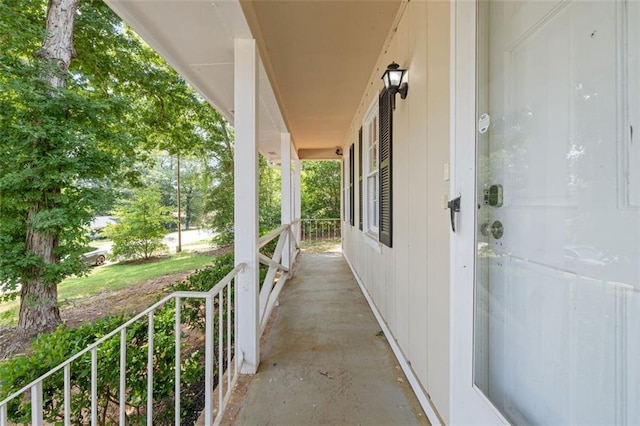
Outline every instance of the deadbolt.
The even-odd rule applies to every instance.
[[[501,222],[499,221],[494,221],[491,226],[491,233],[495,239],[499,239],[503,236],[504,232],[504,228]]]
[[[501,207],[503,204],[503,189],[502,185],[498,184],[494,184],[484,191],[484,200],[487,205],[495,207]]]
[[[504,233],[504,227],[500,221],[494,221],[491,225],[487,222],[480,224],[480,230],[481,234],[486,237],[492,236],[496,239],[500,239]]]

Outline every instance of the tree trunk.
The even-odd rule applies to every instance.
[[[55,328],[61,322],[59,310],[57,306],[57,290],[55,285],[51,286],[42,285],[38,280],[32,280],[22,285],[21,296],[21,301],[18,326],[22,331],[29,332],[36,332],[49,331]]]
[[[47,35],[38,54],[41,58],[55,63],[58,67],[59,72],[47,77],[52,88],[61,88],[66,86],[66,75],[71,59],[74,54],[72,41],[75,18],[79,0],[49,0],[47,11],[46,25]],[[22,284],[21,299],[18,328],[24,331],[39,331],[50,330],[62,322],[57,304],[57,284],[46,283],[42,278],[40,268],[32,268]],[[27,216],[26,249],[41,258],[43,263],[48,265],[60,262],[54,252],[58,245],[58,235],[53,232],[44,232],[37,230],[34,224],[40,211],[45,207],[39,201],[35,201],[28,211]],[[61,188],[49,188],[44,191],[50,194],[60,193]],[[39,143],[47,144],[47,140],[43,140]]]

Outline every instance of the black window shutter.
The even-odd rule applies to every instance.
[[[384,90],[380,95],[379,104],[379,208],[379,241],[389,247],[392,247],[392,110],[391,103],[393,95],[388,90]]]
[[[346,189],[346,183],[345,185],[346,180],[345,176],[346,168],[346,161],[343,157],[342,164],[341,182],[342,198],[342,204],[341,208],[342,212],[342,220],[345,221],[346,219],[346,203],[347,201],[345,196],[346,194],[345,187]]]
[[[353,227],[355,223],[355,202],[354,183],[355,169],[354,171],[355,159],[355,151],[354,144],[351,144],[349,151],[349,175],[350,209],[350,222]]]
[[[363,131],[362,126],[359,131],[358,148],[358,162],[359,184],[358,200],[359,216],[359,230],[363,230],[363,176],[363,172],[362,168],[363,164],[362,154],[363,146],[362,148],[363,140]]]

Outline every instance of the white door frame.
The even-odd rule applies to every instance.
[[[476,0],[470,1],[454,1],[451,5],[451,155],[452,163],[451,199],[461,195],[461,210],[457,215],[456,233],[451,234],[450,256],[451,262],[450,356],[450,424],[509,424],[506,420],[474,384],[473,372],[474,288],[475,281],[476,225],[476,121]]]

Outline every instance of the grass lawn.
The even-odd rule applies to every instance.
[[[210,237],[195,241],[185,244],[182,245],[183,248],[186,247],[204,245],[211,245],[213,237],[214,236],[210,236]]]
[[[340,252],[341,252],[341,238],[327,238],[329,239],[324,239],[304,241],[301,242],[301,249],[306,252],[313,253]]]
[[[58,298],[60,302],[99,293],[118,290],[140,284],[148,280],[168,275],[200,268],[212,262],[214,258],[210,255],[205,255],[197,253],[180,253],[180,254],[150,262],[126,264],[115,264],[94,268],[88,276],[68,278],[58,285]],[[0,325],[13,325],[17,323],[17,315],[20,301],[16,300],[0,304]]]

